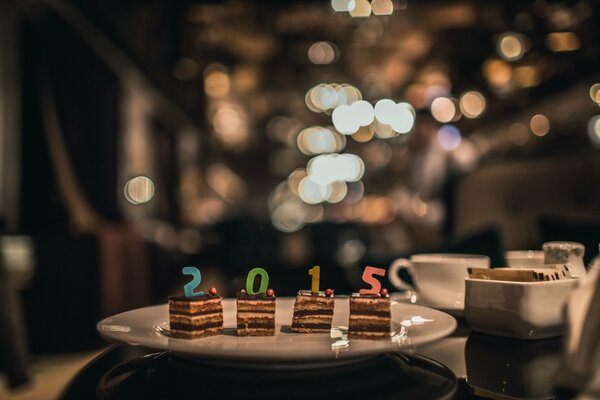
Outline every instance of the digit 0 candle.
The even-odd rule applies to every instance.
[[[268,288],[269,276],[266,270],[262,268],[255,268],[248,272],[246,283],[246,289],[240,291],[237,295],[237,334],[240,336],[270,336],[275,334],[275,319],[276,299],[274,289]],[[257,291],[254,290],[255,282],[258,277],[260,280],[260,285]]]

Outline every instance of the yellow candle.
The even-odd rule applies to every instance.
[[[311,292],[316,293],[320,292],[319,291],[320,281],[320,268],[319,266],[315,266],[309,270],[308,274],[312,277],[311,290]]]

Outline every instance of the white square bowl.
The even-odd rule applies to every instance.
[[[520,282],[474,279],[467,278],[465,282],[465,318],[470,327],[475,331],[489,334],[520,339],[541,339],[563,335],[565,331],[565,305],[572,290],[578,285],[579,279],[570,279],[554,281],[526,282]]]

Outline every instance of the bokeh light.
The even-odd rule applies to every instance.
[[[544,115],[540,114],[535,114],[531,119],[529,125],[532,132],[537,136],[545,136],[549,132],[550,128],[550,122],[548,118]]]
[[[523,35],[511,32],[507,32],[499,37],[497,43],[497,51],[501,57],[508,61],[513,61],[517,60],[521,58],[525,52],[525,39]]]
[[[497,59],[490,59],[485,62],[483,66],[483,73],[486,78],[490,84],[495,87],[502,87],[508,85],[511,81],[513,77],[513,71],[510,65],[504,61]]]
[[[306,176],[301,180],[299,184],[298,191],[300,198],[305,202],[309,204],[315,204],[320,203],[326,200],[331,194],[332,188],[330,183],[318,183],[313,180],[310,176]]]
[[[440,127],[437,134],[437,139],[439,144],[443,149],[447,151],[451,151],[457,149],[460,144],[462,139],[461,134],[459,130],[456,126],[449,124],[445,124]]]
[[[382,99],[377,101],[374,108],[375,113],[375,117],[376,117],[378,121],[384,124],[390,125],[394,119],[395,114],[396,110],[396,104],[393,100],[389,99]]]
[[[549,33],[546,37],[546,44],[549,49],[554,52],[564,52],[573,51],[577,50],[580,46],[580,42],[578,37],[575,33],[571,32],[555,32]]]
[[[344,154],[327,154],[316,156],[309,161],[307,168],[308,175],[315,183],[323,185],[330,184],[335,181],[340,181],[353,182],[361,179],[365,171],[364,161],[359,156],[346,153]]]
[[[595,103],[600,104],[600,83],[596,83],[591,86],[589,91],[590,97]]]
[[[143,176],[138,176],[133,178],[126,182],[124,186],[124,195],[127,201],[132,204],[137,205],[149,202],[154,196],[155,192],[155,186],[153,182],[149,177]]]
[[[331,194],[325,199],[329,203],[338,203],[342,201],[346,196],[348,192],[348,188],[346,182],[342,181],[334,181],[331,185]]]
[[[312,44],[308,51],[308,58],[313,64],[320,65],[330,64],[336,61],[339,54],[339,51],[337,47],[334,43],[323,41],[319,42]]]
[[[475,118],[481,115],[484,111],[486,107],[486,101],[484,97],[480,92],[474,91],[470,91],[463,94],[460,99],[459,104],[460,109],[463,115],[468,118]]]
[[[332,0],[331,3],[332,9],[337,12],[347,12],[349,11],[350,4],[352,1],[352,8],[356,7],[353,1],[354,0]]]
[[[360,127],[359,121],[356,115],[352,113],[351,107],[346,105],[341,105],[334,110],[332,114],[332,121],[337,131],[345,135],[351,135],[358,131]]]
[[[204,88],[205,92],[209,97],[214,98],[222,98],[226,96],[229,92],[230,88],[230,80],[229,76],[221,65],[213,64],[206,68],[205,72],[204,81]]]
[[[591,141],[595,146],[600,147],[600,115],[596,115],[591,118],[588,123],[588,134]]]
[[[298,134],[297,141],[298,147],[303,154],[308,155],[312,155],[337,152],[342,151],[346,143],[345,138],[341,137],[336,133],[330,129],[318,126],[314,126],[303,130]]]
[[[391,15],[393,12],[394,6],[392,2],[392,0],[373,0],[371,1],[371,5],[372,13],[375,15]]]
[[[352,17],[367,17],[371,15],[371,5],[368,0],[350,0],[348,7],[349,12]]]
[[[445,97],[437,97],[431,104],[431,112],[433,117],[438,121],[442,123],[450,122],[455,118],[457,110],[455,104],[452,99]]]

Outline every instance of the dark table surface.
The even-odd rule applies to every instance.
[[[217,366],[180,358],[175,355],[137,346],[113,345],[81,370],[64,393],[63,399],[121,399],[142,398],[146,399],[219,397],[223,398],[304,398],[312,396],[333,398],[422,399],[451,398],[462,399],[501,398],[546,399],[571,397],[570,393],[558,393],[553,386],[553,376],[560,366],[562,338],[526,341],[503,338],[471,332],[465,322],[459,319],[458,329],[450,337],[401,353],[390,353],[364,359],[359,362],[332,368],[295,370],[291,369],[267,370]]]

